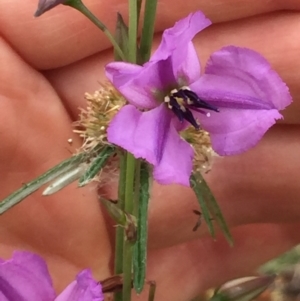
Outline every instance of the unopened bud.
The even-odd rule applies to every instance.
[[[230,281],[221,286],[210,300],[213,301],[248,301],[253,299],[259,295],[271,284],[272,284],[275,278],[275,275],[264,275],[266,276],[250,277],[246,277]]]
[[[60,4],[62,4],[66,2],[66,0],[39,0],[38,6],[37,10],[34,15],[36,17],[38,17],[47,11],[51,9]]]

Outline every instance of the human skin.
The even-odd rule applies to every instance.
[[[300,190],[298,180],[300,171],[300,62],[299,58],[300,42],[300,5],[299,1],[221,0],[216,1],[196,0],[175,1],[159,0],[155,44],[159,43],[161,31],[193,11],[200,9],[213,21],[214,25],[200,33],[194,40],[203,66],[211,53],[223,46],[231,44],[251,48],[258,51],[264,55],[290,88],[294,101],[283,113],[285,119],[270,130],[256,147],[239,156],[217,159],[207,179],[231,228],[236,243],[231,249],[220,234],[214,242],[203,224],[197,232],[191,231],[197,220],[191,210],[199,208],[192,191],[186,187],[154,185],[150,208],[149,227],[148,279],[157,281],[157,300],[188,300],[208,287],[215,286],[231,278],[252,274],[259,265],[300,242]],[[85,107],[84,93],[96,91],[99,87],[98,82],[104,80],[103,66],[113,58],[109,43],[102,33],[77,12],[67,7],[59,6],[38,19],[32,17],[37,5],[35,0],[0,1],[0,112],[1,120],[0,177],[1,183],[0,199],[68,157],[80,146],[81,141],[72,131],[72,121],[77,119],[78,107]],[[61,291],[73,278],[78,271],[86,267],[92,267],[95,278],[101,280],[112,274],[114,226],[98,203],[96,185],[80,189],[72,185],[52,196],[43,197],[37,192],[0,217],[0,257],[9,258],[14,249],[30,250],[42,255],[48,263],[57,291]],[[114,0],[110,1],[86,1],[86,5],[110,28],[114,28],[116,11],[127,17],[127,1]],[[115,182],[101,192],[114,195]],[[137,300],[147,300],[143,293]],[[74,139],[72,146],[66,141],[70,138]]]

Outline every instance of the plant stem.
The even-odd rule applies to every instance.
[[[139,210],[140,192],[140,181],[141,165],[141,161],[137,160],[136,159],[135,168],[135,172],[134,195],[134,209],[133,214],[136,218],[138,215]]]
[[[100,29],[108,38],[112,44],[115,50],[123,61],[125,61],[125,56],[115,39],[108,29],[95,15],[91,13],[87,7],[83,4],[81,0],[74,1],[70,0],[64,3],[64,4],[72,7],[80,12],[84,15]]]
[[[124,277],[123,286],[123,301],[131,301],[132,276],[132,266],[133,246],[132,242],[125,238],[123,248],[123,273]],[[135,166],[136,161],[134,157],[131,153],[127,152],[126,157],[126,171],[125,194],[125,204],[124,209],[127,214],[132,214],[134,209],[134,188]]]
[[[150,286],[148,298],[148,301],[154,301],[155,294],[156,290],[156,283],[153,281],[152,280],[149,284]]]
[[[116,230],[115,253],[115,261],[114,272],[116,275],[124,273],[123,272],[123,254],[124,232],[124,228],[120,226],[117,226]],[[124,211],[125,199],[125,187],[126,165],[126,157],[124,153],[123,152],[119,154],[120,166],[120,172],[118,190],[118,204],[120,209]],[[121,301],[122,299],[122,292],[116,292],[114,296],[114,300],[117,301]]]
[[[134,63],[136,63],[136,57],[137,57],[136,53],[137,45],[137,35],[138,9],[137,0],[129,0],[129,24],[128,39],[129,51],[128,58],[129,62]]]
[[[155,21],[157,2],[157,0],[146,0],[145,6],[144,19],[141,39],[140,46],[141,62],[138,62],[142,64],[149,60],[151,52],[151,48],[153,39]]]

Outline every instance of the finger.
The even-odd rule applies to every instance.
[[[169,248],[160,250],[154,250],[150,251],[148,259],[148,268],[147,279],[155,281],[157,286],[155,300],[162,300],[166,301],[177,300],[191,300],[207,289],[213,287],[217,287],[228,280],[240,277],[254,275],[255,271],[260,265],[284,252],[300,242],[300,232],[294,230],[299,228],[299,224],[286,225],[262,224],[260,225],[251,225],[239,227],[233,230],[235,244],[233,248],[229,247],[226,241],[220,237],[214,242],[210,236],[205,238]],[[141,296],[134,298],[134,300],[147,300],[148,289],[145,289]]]
[[[285,118],[284,123],[295,123],[299,124],[300,108],[300,85],[298,84],[300,80],[300,63],[298,56],[300,49],[300,41],[297,37],[300,30],[300,26],[299,19],[300,13],[294,13],[282,12],[284,13],[271,14],[224,24],[215,25],[200,33],[195,40],[195,45],[199,52],[201,64],[203,68],[208,58],[211,53],[225,45],[234,45],[252,48],[263,54],[270,62],[273,67],[280,75],[290,88],[294,101],[287,109],[282,112]],[[85,102],[82,96],[87,92],[92,92],[99,88],[98,81],[105,81],[103,68],[107,62],[112,61],[112,56],[109,51],[94,56],[65,68],[60,68],[47,73],[46,75],[65,102],[74,119],[77,119],[78,111],[78,107],[85,107]],[[156,45],[161,40],[157,38]],[[263,32],[263,40],[261,37]]]
[[[0,32],[24,59],[39,69],[48,69],[66,65],[89,56],[107,48],[111,45],[102,33],[92,24],[77,12],[67,7],[59,6],[37,20],[32,17],[38,1],[34,0],[27,1],[15,0],[13,1],[0,1]],[[297,1],[289,0],[265,1],[253,0],[241,1],[237,0],[225,1],[198,1],[188,0],[184,2],[174,2],[170,0],[158,1],[158,15],[156,27],[156,31],[160,31],[171,26],[178,20],[184,17],[191,12],[201,9],[214,22],[223,22],[279,10],[291,9],[293,10],[300,9],[300,5]],[[86,1],[86,5],[107,25],[110,30],[114,30],[117,11],[125,17],[128,15],[126,2],[120,0],[95,2]]]
[[[4,41],[0,39],[0,62],[1,66],[0,81],[0,90],[1,118],[0,129],[2,145],[0,151],[0,173],[1,183],[0,200],[12,192],[64,159],[69,157],[79,145],[79,139],[74,136],[74,149],[68,145],[67,139],[72,137],[72,129],[70,120],[68,115],[52,87],[41,75],[26,64]],[[75,267],[97,266],[99,275],[103,276],[109,274],[110,245],[105,226],[96,195],[96,189],[87,188],[78,190],[74,187],[67,188],[59,194],[48,198],[42,198],[40,191],[25,200],[7,212],[0,216],[0,256],[10,256],[12,249],[30,249],[45,255],[54,254],[58,260],[63,261],[74,270]],[[69,272],[69,280],[74,277],[74,273]],[[58,265],[52,268],[58,269]]]

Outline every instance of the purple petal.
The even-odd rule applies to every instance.
[[[202,12],[198,11],[179,21],[171,28],[164,31],[161,44],[151,58],[150,62],[165,60],[170,56],[172,59],[173,73],[178,85],[188,85],[197,80],[200,76],[200,64],[197,53],[191,41],[196,34],[211,24],[210,20],[206,18]]]
[[[158,183],[165,184],[169,184],[174,183],[181,184],[186,186],[190,186],[189,181],[190,176],[192,171],[192,163],[194,152],[191,146],[185,141],[181,138],[172,124],[171,123],[170,129],[166,138],[165,146],[162,158],[158,165],[154,167],[153,175],[155,179]]]
[[[186,47],[196,34],[211,24],[211,21],[205,17],[205,16],[201,11],[197,11],[197,12],[189,14],[187,17],[175,23],[173,27],[165,30],[163,34],[162,41],[158,48],[152,56],[150,61],[156,61],[163,60],[169,57],[172,52],[176,49],[181,48],[186,48]]]
[[[97,283],[93,278],[90,270],[84,270],[77,275],[76,280],[69,284],[66,288],[54,301],[104,301],[104,296],[103,296],[101,284]]]
[[[283,118],[276,109],[266,110],[245,110],[223,109],[218,113],[212,112],[210,118],[204,115],[199,113],[198,114],[201,126],[210,133],[211,140],[213,149],[220,155],[233,155],[241,153],[256,145],[268,129],[274,124],[276,119]]]
[[[132,105],[144,109],[151,109],[158,106],[159,102],[155,98],[160,90],[161,93],[167,87],[175,85],[176,81],[173,72],[172,61],[170,57],[168,60],[151,63],[149,62],[142,67],[140,66],[127,63],[111,63],[106,66],[106,74],[113,84],[125,97]]]
[[[277,73],[273,70],[268,62],[258,53],[250,49],[228,46],[213,54],[207,64],[205,74],[200,80],[190,85],[190,88],[197,93],[199,97],[219,107],[252,109],[265,109],[276,108],[280,110],[284,108],[291,103],[291,97],[288,89]]]
[[[137,158],[143,158],[155,166],[161,160],[164,149],[165,142],[165,138],[169,129],[169,125],[171,121],[171,115],[163,103],[155,109],[143,113],[131,105],[127,105],[122,108],[112,120],[107,131],[108,135],[108,141],[125,149],[132,153]]]
[[[128,83],[128,78],[133,78],[138,77],[141,72],[143,68],[143,67],[138,65],[124,62],[114,62],[107,64],[105,68],[107,78],[112,82],[114,83],[117,88],[121,87],[126,84]]]
[[[35,12],[34,16],[37,17],[41,15],[47,11],[51,9],[60,4],[62,4],[67,1],[65,0],[39,0],[37,11]]]
[[[199,79],[201,72],[201,68],[197,53],[195,48],[192,42],[190,42],[184,47],[179,47],[173,53],[172,58],[173,72],[174,76],[177,80],[178,86],[187,86]]]
[[[12,259],[0,262],[0,297],[1,301],[30,301],[34,300],[45,301],[49,301],[54,300],[55,294],[47,267],[44,260],[37,255],[27,252],[14,252]]]

